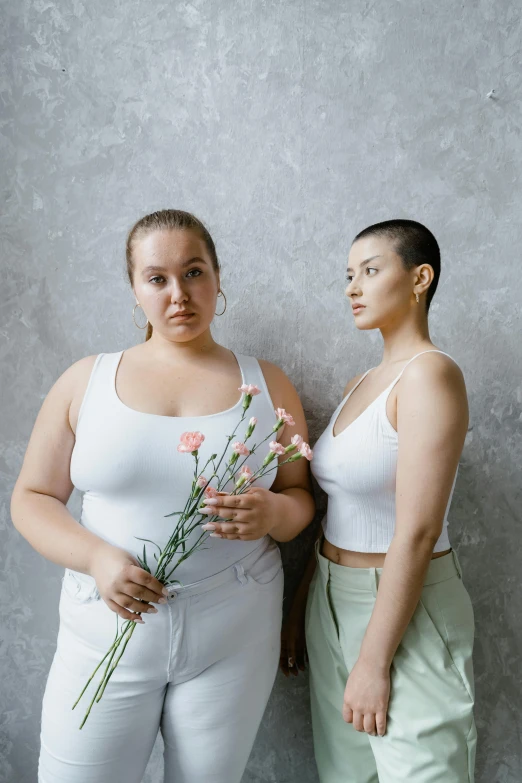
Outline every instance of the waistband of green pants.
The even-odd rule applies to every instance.
[[[325,581],[329,581],[334,586],[352,588],[371,591],[375,595],[383,569],[374,567],[366,568],[351,567],[333,563],[322,555],[320,551],[323,539],[321,538],[315,543],[315,550],[319,573]],[[455,550],[451,549],[447,554],[431,560],[428,566],[423,585],[428,585],[445,581],[456,576],[462,579],[462,569]]]

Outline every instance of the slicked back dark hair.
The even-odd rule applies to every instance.
[[[394,242],[394,250],[401,258],[406,269],[410,270],[422,264],[428,264],[433,268],[434,278],[426,294],[426,311],[428,311],[433,297],[437,288],[440,275],[441,263],[439,246],[433,234],[423,225],[415,221],[403,219],[395,219],[378,223],[367,227],[356,236],[353,242],[369,236],[385,236]]]

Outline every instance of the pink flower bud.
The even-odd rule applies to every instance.
[[[311,461],[313,457],[313,452],[309,445],[305,442],[304,441],[299,449],[299,451],[302,456],[306,458],[307,460]]]
[[[243,456],[248,456],[250,453],[249,449],[248,449],[244,443],[240,442],[236,442],[232,444],[233,449],[236,454]]]
[[[238,387],[238,391],[239,390],[245,394],[251,396],[255,396],[261,393],[260,389],[255,385],[242,384],[242,386]]]
[[[245,484],[245,483],[249,482],[253,474],[251,469],[245,464],[241,469],[238,474],[239,477],[235,487],[239,488]]]
[[[286,410],[278,407],[275,411],[278,420],[283,420],[284,423],[290,426],[295,426],[295,422],[292,416],[285,411]]]
[[[208,484],[208,480],[202,475],[197,478],[197,479],[196,483],[199,488],[204,488]]]
[[[251,419],[249,421],[249,427],[255,427],[258,421],[256,417],[251,417]]]
[[[198,450],[205,439],[205,436],[199,432],[184,432],[180,438],[180,443],[177,448],[178,452],[183,453],[191,453]]]

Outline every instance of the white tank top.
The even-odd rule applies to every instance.
[[[323,521],[324,534],[327,540],[334,545],[344,549],[361,552],[386,553],[395,531],[396,472],[398,449],[398,433],[392,426],[386,413],[386,403],[391,390],[401,377],[407,365],[418,356],[428,352],[444,352],[433,349],[418,354],[410,359],[401,372],[392,382],[356,419],[337,435],[333,434],[334,425],[344,404],[370,371],[366,371],[359,381],[343,399],[334,412],[327,427],[315,445],[311,469],[320,486],[328,495],[327,513]],[[433,551],[438,552],[450,548],[447,527],[447,517],[456,480],[456,472],[445,513],[442,532]]]
[[[141,557],[144,543],[134,537],[147,538],[164,548],[173,530],[173,517],[165,518],[171,512],[183,510],[194,476],[194,457],[177,452],[181,434],[186,431],[201,431],[206,437],[199,450],[199,465],[203,466],[212,453],[222,454],[226,441],[241,418],[243,397],[238,390],[238,402],[226,411],[203,416],[173,417],[137,411],[126,406],[116,394],[115,377],[123,351],[97,355],[80,409],[70,469],[71,481],[83,494],[80,523],[104,540]],[[208,537],[202,549],[196,550],[172,575],[184,584],[193,583],[223,570],[255,549],[261,541],[226,540]],[[234,354],[241,370],[242,383],[257,385],[262,393],[253,397],[246,419],[233,440],[241,441],[252,415],[258,420],[252,441],[258,443],[269,434],[278,419],[259,363],[254,357]],[[268,442],[245,462],[254,471],[259,468],[268,450]],[[276,475],[276,470],[255,482],[255,486],[270,488]],[[156,548],[146,543],[147,562],[154,565]],[[197,528],[192,534],[194,543],[199,535]],[[229,492],[234,485],[229,484],[224,489]],[[227,458],[233,452],[230,445]]]

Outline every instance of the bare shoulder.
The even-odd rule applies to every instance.
[[[405,368],[402,378],[404,387],[421,387],[433,389],[444,389],[466,394],[466,390],[464,376],[460,367],[452,358],[442,353],[428,352],[418,357]]]
[[[61,398],[71,401],[79,388],[80,390],[83,384],[86,386],[96,359],[96,355],[82,358],[67,368],[57,379],[49,391],[48,395],[56,399]]]
[[[258,359],[259,364],[263,373],[269,392],[275,407],[288,407],[297,400],[299,399],[297,391],[292,382],[280,367],[268,361],[262,359]]]
[[[416,411],[436,411],[436,417],[426,417],[431,420],[452,422],[452,426],[465,432],[468,426],[469,410],[465,383],[462,371],[456,362],[448,356],[438,353],[428,353],[417,358],[406,367],[397,389],[398,411],[414,416]]]

